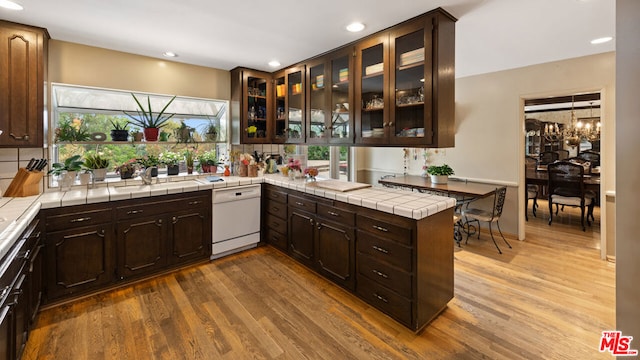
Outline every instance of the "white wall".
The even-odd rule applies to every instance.
[[[510,70],[456,79],[456,131],[455,148],[440,149],[434,163],[447,162],[455,171],[457,176],[485,182],[518,186],[524,183],[524,126],[523,99],[528,98],[563,95],[588,91],[602,91],[602,138],[603,172],[601,189],[603,194],[607,190],[615,191],[615,155],[612,129],[615,129],[615,52],[601,54],[536,65]],[[359,165],[365,169],[403,173],[403,151],[399,148],[370,148],[364,161]],[[524,213],[514,209],[524,209],[524,193],[509,190],[508,201],[514,203],[508,207],[515,211],[507,211],[501,223],[506,232],[524,235]],[[421,174],[421,158],[409,164],[409,174]]]
[[[616,45],[617,51],[616,68],[616,86],[618,95],[616,104],[617,116],[616,147],[618,170],[616,189],[616,235],[617,239],[616,258],[616,328],[627,336],[634,336],[630,347],[640,351],[640,288],[637,283],[640,278],[640,224],[638,217],[640,206],[638,192],[640,184],[640,162],[637,157],[640,152],[640,142],[638,138],[640,131],[640,102],[637,97],[640,92],[640,43],[639,39],[640,29],[640,0],[616,0]]]

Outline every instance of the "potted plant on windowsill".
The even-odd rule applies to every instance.
[[[161,163],[167,166],[167,175],[179,175],[179,163],[184,157],[180,154],[175,152],[167,151],[159,154],[159,159]]]
[[[430,175],[432,184],[446,184],[448,180],[448,176],[452,175],[454,174],[454,170],[446,164],[440,166],[432,165],[427,168],[427,173]]]
[[[78,172],[81,170],[83,162],[81,159],[81,155],[74,155],[64,160],[62,163],[53,163],[49,172],[48,173],[58,176],[58,180],[60,185],[61,190],[71,187],[75,181]]]
[[[95,181],[101,181],[105,180],[107,171],[110,161],[103,153],[94,151],[89,151],[84,154],[84,167],[88,169],[93,175]]]
[[[128,179],[132,178],[137,168],[138,164],[136,159],[131,159],[126,161],[115,167],[115,172],[120,175],[121,179]]]
[[[151,176],[153,177],[157,177],[158,173],[158,169],[157,168],[160,163],[160,161],[158,157],[154,155],[145,155],[141,157],[136,159],[139,165],[146,169],[151,167]]]
[[[155,114],[154,113],[151,107],[150,97],[147,95],[147,107],[143,106],[133,92],[132,95],[138,107],[138,110],[136,110],[137,116],[134,115],[127,111],[123,112],[132,119],[130,123],[143,128],[144,136],[146,141],[157,141],[159,132],[161,127],[165,126],[167,121],[172,118],[175,114],[165,114],[165,112],[171,103],[175,100],[176,96],[173,96],[162,109],[159,113]]]
[[[114,141],[126,141],[128,140],[129,132],[127,126],[128,128],[129,123],[127,121],[123,124],[117,121],[114,121],[110,120],[111,123],[113,128],[110,133],[113,142]]]
[[[203,173],[217,173],[217,164],[218,164],[216,152],[215,150],[209,150],[198,155],[197,158],[199,162],[199,166]]]

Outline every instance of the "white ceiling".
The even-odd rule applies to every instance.
[[[164,51],[172,51],[180,55],[175,61],[228,70],[238,66],[273,71],[266,63],[278,59],[283,67],[325,52],[438,7],[443,8],[459,19],[456,25],[456,78],[615,50],[615,41],[593,46],[588,42],[596,37],[615,36],[615,0],[345,0],[276,0],[270,1],[252,0],[218,1],[212,0],[14,0],[24,7],[23,11],[12,11],[0,8],[0,19],[47,28],[53,39],[89,45],[159,58]],[[356,19],[366,24],[366,30],[357,34],[348,33],[343,27]]]

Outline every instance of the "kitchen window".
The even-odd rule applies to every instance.
[[[104,152],[111,158],[110,177],[116,177],[113,168],[118,164],[130,159],[147,155],[159,155],[162,151],[183,152],[188,148],[192,148],[198,153],[215,149],[219,160],[228,157],[229,143],[227,114],[228,102],[220,100],[183,97],[176,97],[165,113],[175,114],[162,129],[166,133],[167,141],[150,142],[138,141],[117,142],[111,141],[110,134],[114,123],[124,125],[131,119],[123,111],[136,114],[137,105],[130,91],[84,87],[62,84],[52,84],[52,122],[50,128],[50,156],[51,162],[60,162],[71,156],[93,150]],[[148,100],[153,110],[161,110],[173,96],[135,92],[136,97],[146,106]],[[175,141],[179,128],[189,127],[189,136],[186,141]],[[215,137],[211,137],[207,132],[212,127],[216,129]],[[129,125],[129,132],[135,128]],[[68,129],[61,136],[62,129]]]

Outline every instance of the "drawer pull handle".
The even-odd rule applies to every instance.
[[[374,225],[372,227],[377,230],[384,232],[388,232],[388,229],[380,226]]]
[[[86,221],[91,220],[91,217],[85,217],[81,218],[78,218],[70,220],[71,223],[82,222]]]
[[[388,300],[384,297],[376,293],[374,293],[373,296],[379,300],[384,302],[387,303],[388,303]]]
[[[187,204],[191,205],[196,205],[202,203],[202,201],[192,201]]]
[[[299,206],[305,206],[305,204],[301,202],[296,202],[295,204]]]
[[[143,213],[143,210],[131,210],[127,212],[128,215],[139,214],[139,213]]]
[[[389,253],[389,251],[383,248],[373,245],[372,248],[377,251],[382,253],[387,254]]]
[[[388,277],[388,275],[377,270],[373,269],[372,272],[377,275],[383,278],[387,279]]]
[[[274,207],[271,209],[275,212],[279,212],[280,209],[278,207]]]
[[[328,214],[332,216],[337,217],[341,215],[337,213],[332,211],[327,211]]]
[[[29,141],[29,136],[30,135],[26,134],[23,136],[16,136],[16,135],[12,133],[8,134],[14,139],[16,140],[20,140]]]

